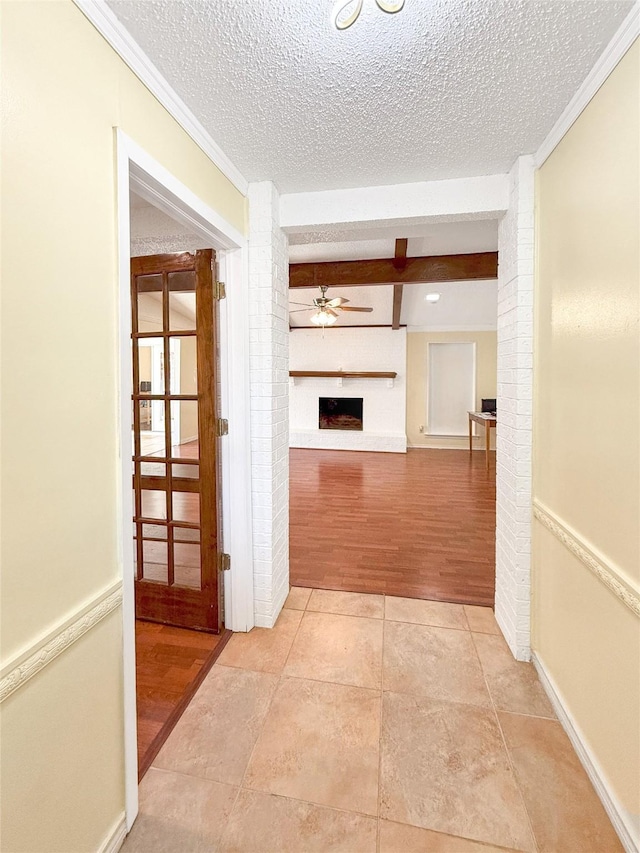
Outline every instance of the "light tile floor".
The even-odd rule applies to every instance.
[[[551,707],[531,665],[514,661],[489,609],[382,596],[293,588],[275,627],[233,636],[140,785],[140,814],[123,848],[128,853],[329,853],[488,853],[500,850],[553,853],[616,853],[623,850],[605,813]]]

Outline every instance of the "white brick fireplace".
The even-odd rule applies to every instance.
[[[387,328],[334,327],[323,332],[321,328],[292,330],[290,334],[290,371],[319,371],[396,372],[396,378],[358,378],[298,377],[290,379],[290,447],[393,452],[406,452],[406,331]],[[319,402],[320,398],[363,398],[363,431],[319,429]]]

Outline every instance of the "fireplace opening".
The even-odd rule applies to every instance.
[[[363,431],[363,398],[319,398],[319,429],[350,430]]]

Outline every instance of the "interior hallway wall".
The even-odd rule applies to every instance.
[[[124,815],[123,743],[120,518],[119,514],[118,269],[115,128],[120,128],[238,230],[244,231],[246,201],[134,75],[71,0],[56,2],[2,2],[2,127],[2,429],[4,450],[2,472],[2,696],[9,694],[2,704],[2,849],[9,851],[87,851],[100,849]],[[49,664],[29,669],[33,654],[41,662],[42,648],[61,651]]]
[[[407,437],[409,447],[448,448],[468,449],[468,437],[430,435],[426,432],[420,432],[420,425],[426,426],[428,385],[428,349],[430,343],[476,343],[476,410],[480,411],[482,398],[497,398],[497,333],[492,331],[476,332],[413,332],[409,331],[407,335]],[[478,449],[484,449],[484,435],[480,427],[475,443]],[[491,430],[491,446],[495,450],[495,431]]]
[[[289,398],[288,367],[289,355],[288,296],[289,277],[288,264],[288,238],[280,227],[279,193],[271,182],[260,182],[249,185],[249,291],[252,479],[255,625],[262,627],[273,627],[289,591],[289,444],[288,440]]]
[[[537,212],[536,370],[534,441],[533,648],[609,789],[638,848],[640,844],[640,167],[640,44],[637,40],[539,171]]]
[[[496,618],[514,656],[519,660],[530,660],[530,590],[532,483],[531,467],[532,445],[534,240],[534,165],[532,156],[521,156],[514,164],[509,175],[509,208],[499,224],[497,369],[497,409],[499,414],[496,432],[496,585],[495,609]]]

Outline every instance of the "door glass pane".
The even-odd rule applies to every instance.
[[[170,366],[171,373],[170,390],[171,395],[197,395],[198,390],[197,381],[197,336],[173,336],[169,338]]]
[[[201,584],[200,555],[200,547],[199,543],[189,544],[174,543],[174,584],[200,589]]]
[[[200,535],[200,531],[197,529],[182,527],[174,527],[173,532],[174,542],[182,542],[186,541],[187,543],[194,542],[199,542]]]
[[[194,270],[183,270],[168,272],[168,283],[170,292],[184,293],[195,292],[196,282],[196,275]]]
[[[166,477],[166,464],[159,462],[140,462],[139,465],[139,471],[141,476]]]
[[[200,507],[199,494],[195,493],[181,492],[172,492],[173,508],[173,521],[185,521],[200,524]]]
[[[195,479],[199,477],[199,464],[182,464],[174,463],[172,466],[172,475],[174,478]]]
[[[168,528],[164,525],[148,524],[141,525],[143,539],[153,539],[166,540]]]
[[[136,277],[137,295],[138,333],[163,331],[163,308],[162,275],[144,275]]]
[[[145,394],[164,394],[164,388],[163,339],[159,337],[138,338],[138,368],[139,386],[136,393]]]
[[[140,405],[145,404],[147,415],[147,429],[141,429],[138,437],[139,451],[139,455],[165,457],[165,401],[161,400],[153,400],[151,401],[139,401]]]
[[[176,458],[184,457],[197,460],[199,454],[198,447],[198,401],[177,401],[173,400],[170,404],[171,408],[172,440],[172,455]]]
[[[164,583],[168,583],[168,544],[166,541],[154,540],[143,540],[143,579],[155,581]]]
[[[196,330],[195,314],[196,308],[195,292],[179,292],[171,291],[169,295],[170,320],[169,325],[169,331]]]
[[[167,514],[166,491],[155,490],[141,489],[142,507],[142,517],[146,518],[163,519],[167,519]]]

